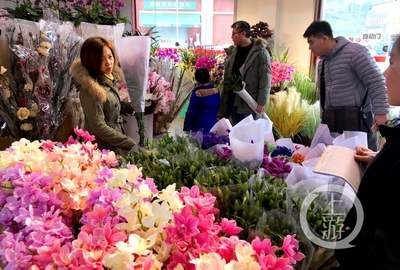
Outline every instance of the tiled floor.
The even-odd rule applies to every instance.
[[[183,130],[184,118],[182,118],[179,116],[174,119],[174,120],[171,124],[169,129],[167,130],[172,134],[179,134],[183,132]]]

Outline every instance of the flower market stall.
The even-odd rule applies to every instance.
[[[319,107],[315,100],[315,84],[288,62],[288,49],[282,55],[272,54],[273,85],[278,88],[271,95],[269,106],[261,119],[249,119],[232,128],[228,119],[221,119],[208,134],[199,132],[173,137],[168,133],[169,125],[182,111],[194,86],[193,73],[196,68],[205,67],[210,70],[212,81],[218,89],[222,89],[225,52],[200,47],[168,49],[150,47],[149,37],[124,37],[115,31],[118,21],[113,20],[111,31],[100,34],[112,37],[120,55],[133,38],[144,41],[136,46],[148,48],[138,53],[126,54],[121,63],[127,80],[119,86],[121,99],[135,102],[136,116],[126,116],[127,121],[136,118],[136,125],[127,123],[129,136],[139,136],[140,146],[127,157],[119,157],[110,151],[97,149],[93,136],[81,129],[83,118],[75,87],[68,72],[70,63],[78,56],[80,45],[87,32],[82,27],[80,32],[70,23],[62,23],[56,14],[44,12],[46,19],[31,23],[14,21],[3,14],[0,19],[0,51],[10,59],[0,59],[0,135],[12,139],[0,154],[0,222],[2,229],[0,236],[0,260],[6,269],[181,269],[332,269],[335,264],[332,250],[316,245],[303,230],[301,222],[303,217],[314,235],[322,237],[325,231],[324,219],[332,208],[327,194],[318,193],[306,212],[302,214],[302,206],[314,189],[323,183],[346,185],[343,181],[326,176],[317,176],[309,171],[311,160],[321,155],[326,139],[314,138],[319,122]],[[111,22],[100,14],[102,9],[98,2],[89,9],[78,9],[81,21],[95,24]],[[266,23],[260,22],[252,28],[252,35],[273,36]],[[160,139],[152,140],[154,135],[159,135]],[[60,17],[69,15],[60,11]]]
[[[295,234],[288,234],[278,243],[257,236],[250,242],[242,240],[237,235],[244,230],[237,226],[237,222],[221,216],[217,218],[219,211],[215,206],[216,197],[210,193],[202,192],[197,185],[184,186],[168,185],[164,188],[157,187],[153,179],[143,176],[140,168],[130,163],[121,164],[113,152],[99,150],[91,142],[94,138],[84,131],[76,129],[77,139],[70,138],[65,144],[49,141],[29,141],[25,139],[13,143],[7,151],[0,152],[1,168],[1,208],[0,221],[3,226],[3,232],[0,237],[0,258],[6,265],[5,269],[27,269],[34,266],[40,270],[50,267],[76,269],[199,269],[211,264],[222,269],[258,269],[269,267],[273,269],[289,269],[304,257]],[[167,137],[159,143],[166,144],[171,139]],[[248,174],[241,174],[244,181]],[[195,173],[195,168],[189,172]]]

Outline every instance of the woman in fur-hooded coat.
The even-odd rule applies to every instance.
[[[94,136],[99,149],[109,149],[120,155],[126,155],[136,144],[133,139],[125,135],[124,124],[121,113],[133,113],[133,106],[129,103],[121,103],[116,84],[117,81],[122,81],[123,75],[122,70],[115,64],[111,74],[112,79],[104,74],[98,74],[95,79],[89,70],[83,64],[80,58],[72,62],[71,71],[75,82],[78,86],[80,99],[83,109],[85,117],[85,122],[84,129]],[[100,38],[100,42],[105,40]]]

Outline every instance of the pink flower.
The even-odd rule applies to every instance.
[[[111,226],[110,222],[107,222],[102,228],[98,228],[94,229],[93,234],[93,239],[99,243],[103,240],[107,241],[108,245],[114,245],[118,242],[121,241],[125,241],[127,238],[126,234],[122,232],[115,228],[112,229]]]
[[[103,207],[100,205],[96,204],[94,207],[93,211],[86,213],[86,217],[93,220],[97,223],[101,223],[105,220],[103,219],[109,215],[109,207]]]
[[[291,81],[292,79],[293,74],[295,70],[294,66],[291,65],[287,63],[283,63],[278,61],[273,61],[271,64],[271,86],[279,86],[281,82],[287,81]]]
[[[299,247],[298,239],[297,241],[295,238],[296,235],[295,234],[293,235],[287,235],[284,239],[283,244],[281,249],[284,251],[285,256],[289,258],[292,264],[296,264],[296,262],[302,260],[305,256],[303,253],[299,252],[298,253]]]
[[[192,210],[189,206],[185,206],[180,213],[175,211],[172,215],[174,216],[174,222],[175,224],[166,228],[168,234],[167,241],[171,243],[175,243],[181,240],[187,239],[195,235],[200,232],[197,226],[199,221],[198,218],[194,217]]]
[[[75,129],[74,127],[74,132],[75,132],[77,136],[82,137],[85,142],[92,141],[96,140],[95,139],[95,136],[89,134],[89,132],[85,130],[81,129],[80,129],[76,127]]]
[[[77,269],[78,267],[78,263],[76,258],[74,258],[72,251],[72,247],[71,243],[68,243],[61,247],[57,253],[53,253],[52,256],[54,263],[60,269],[66,268],[71,269]]]
[[[253,247],[257,254],[259,254],[259,255],[263,253],[268,254],[274,254],[278,247],[274,246],[272,246],[271,240],[267,238],[262,241],[260,241],[260,239],[257,235],[256,237],[251,243]]]
[[[242,231],[243,229],[239,227],[236,226],[236,221],[234,220],[229,220],[225,218],[223,218],[221,222],[221,226],[223,231],[228,235],[236,235]]]
[[[216,199],[216,197],[215,197],[209,193],[204,194],[204,193],[200,191],[198,186],[194,185],[190,189],[186,187],[182,187],[181,190],[180,196],[183,201],[188,205],[193,207],[199,212],[203,214],[214,213],[212,214],[218,213],[218,209],[214,207],[214,203]]]
[[[275,254],[267,254],[266,257],[263,253],[259,258],[259,260],[258,260],[262,270],[272,269],[287,270],[293,270],[293,267],[291,266],[291,262],[289,258],[282,258],[284,257],[277,258]]]
[[[220,242],[221,244],[217,251],[220,256],[225,259],[228,264],[231,260],[236,260],[236,258],[235,249],[238,243],[243,241],[244,240],[240,240],[237,236],[232,236],[229,238],[224,237],[220,238]]]
[[[214,68],[217,63],[217,61],[216,59],[203,56],[197,60],[197,61],[195,65],[195,69],[204,68],[208,69],[209,70],[213,68]]]

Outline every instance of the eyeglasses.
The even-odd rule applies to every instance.
[[[235,36],[233,35],[238,34],[244,31],[239,31],[237,32],[232,32],[231,36]]]

